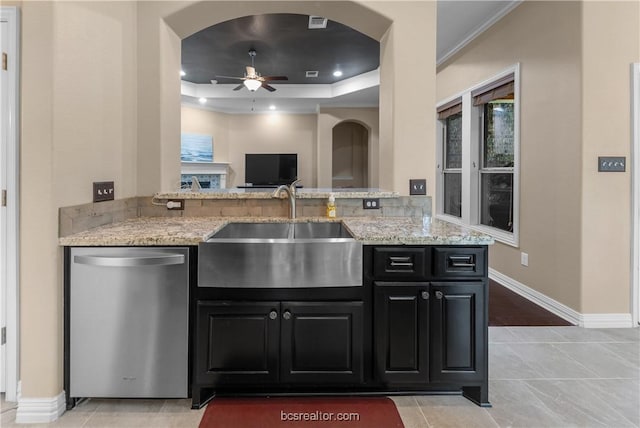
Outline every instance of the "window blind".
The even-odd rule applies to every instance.
[[[461,97],[456,99],[442,105],[437,108],[438,119],[443,120],[453,115],[460,113],[462,110],[462,101]]]
[[[471,92],[471,95],[473,99],[473,105],[476,106],[482,105],[497,99],[512,99],[514,92],[514,74],[512,73],[488,84]]]

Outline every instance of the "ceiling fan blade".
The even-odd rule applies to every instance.
[[[246,66],[246,70],[247,76],[256,76],[256,72],[254,67],[250,66]]]
[[[233,91],[237,91],[241,89],[246,85],[243,84],[241,84],[239,85],[233,89]]]
[[[228,76],[220,75],[216,75],[216,80],[217,78],[234,79],[238,80],[242,80],[246,79],[244,77]]]
[[[264,82],[263,82],[261,86],[263,88],[271,92],[273,92],[277,90],[273,87]]]
[[[266,81],[285,80],[289,80],[287,76],[263,76],[263,79]]]

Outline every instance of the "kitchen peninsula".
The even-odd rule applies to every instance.
[[[430,197],[405,197],[373,189],[343,191],[312,189],[299,189],[299,217],[288,219],[285,201],[272,198],[272,190],[237,189],[226,191],[160,193],[151,198],[140,198],[138,210],[173,199],[185,200],[184,211],[167,211],[166,207],[158,207],[173,216],[140,216],[60,237],[60,245],[65,246],[65,290],[67,295],[74,247],[117,249],[127,247],[186,249],[189,266],[189,376],[182,381],[188,386],[194,409],[203,405],[214,395],[279,394],[407,394],[460,393],[479,405],[489,406],[487,356],[487,246],[493,243],[492,237],[439,220],[423,223],[423,215],[430,213]],[[259,245],[325,245],[330,252],[332,243],[353,240],[356,251],[329,266],[325,257],[307,259],[300,266],[282,259],[279,266],[310,273],[359,269],[354,282],[313,287],[302,280],[292,286],[243,284],[249,254]],[[207,246],[227,225],[249,223],[253,231],[256,224],[280,224],[292,231],[296,224],[337,222],[350,238],[326,239],[288,239],[220,240],[223,249],[246,245],[242,264],[235,265],[235,257],[211,257]],[[244,266],[236,286],[217,286],[202,278],[217,263],[226,270]],[[321,216],[329,193],[335,193],[339,217],[331,219]],[[363,209],[363,198],[379,198],[379,210]],[[74,359],[66,359],[65,384],[67,392]],[[70,409],[80,397],[71,390],[66,401]],[[66,326],[65,349],[69,349],[69,325]],[[255,263],[266,263],[262,257]]]

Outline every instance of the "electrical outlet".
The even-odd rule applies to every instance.
[[[93,202],[100,202],[105,201],[114,200],[114,181],[109,181],[107,182],[93,182]]]
[[[166,205],[168,210],[184,210],[184,200],[182,199],[169,199]]]
[[[380,207],[380,202],[379,198],[366,198],[364,199],[363,200],[363,209],[367,210],[368,209],[379,209]]]
[[[426,179],[410,179],[410,190],[409,194],[412,195],[426,195]]]
[[[521,265],[526,266],[528,266],[528,253],[521,252]]]

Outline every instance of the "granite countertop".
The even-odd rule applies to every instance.
[[[186,189],[170,192],[160,192],[155,194],[153,198],[162,200],[169,199],[271,199],[275,188],[233,188],[229,189],[203,189],[197,192]],[[299,188],[296,192],[296,199],[326,199],[333,193],[336,199],[347,198],[398,198],[400,193],[373,188],[359,188],[341,189],[319,188]]]
[[[142,217],[99,227],[90,230],[60,238],[58,243],[63,246],[130,246],[195,245],[206,240],[226,224],[230,222],[288,222],[292,220],[282,217]],[[492,237],[469,229],[445,222],[434,220],[427,231],[423,230],[421,218],[395,217],[345,217],[331,220],[323,217],[301,217],[292,221],[302,222],[341,221],[351,232],[355,238],[365,244],[388,245],[488,245],[494,242]]]

